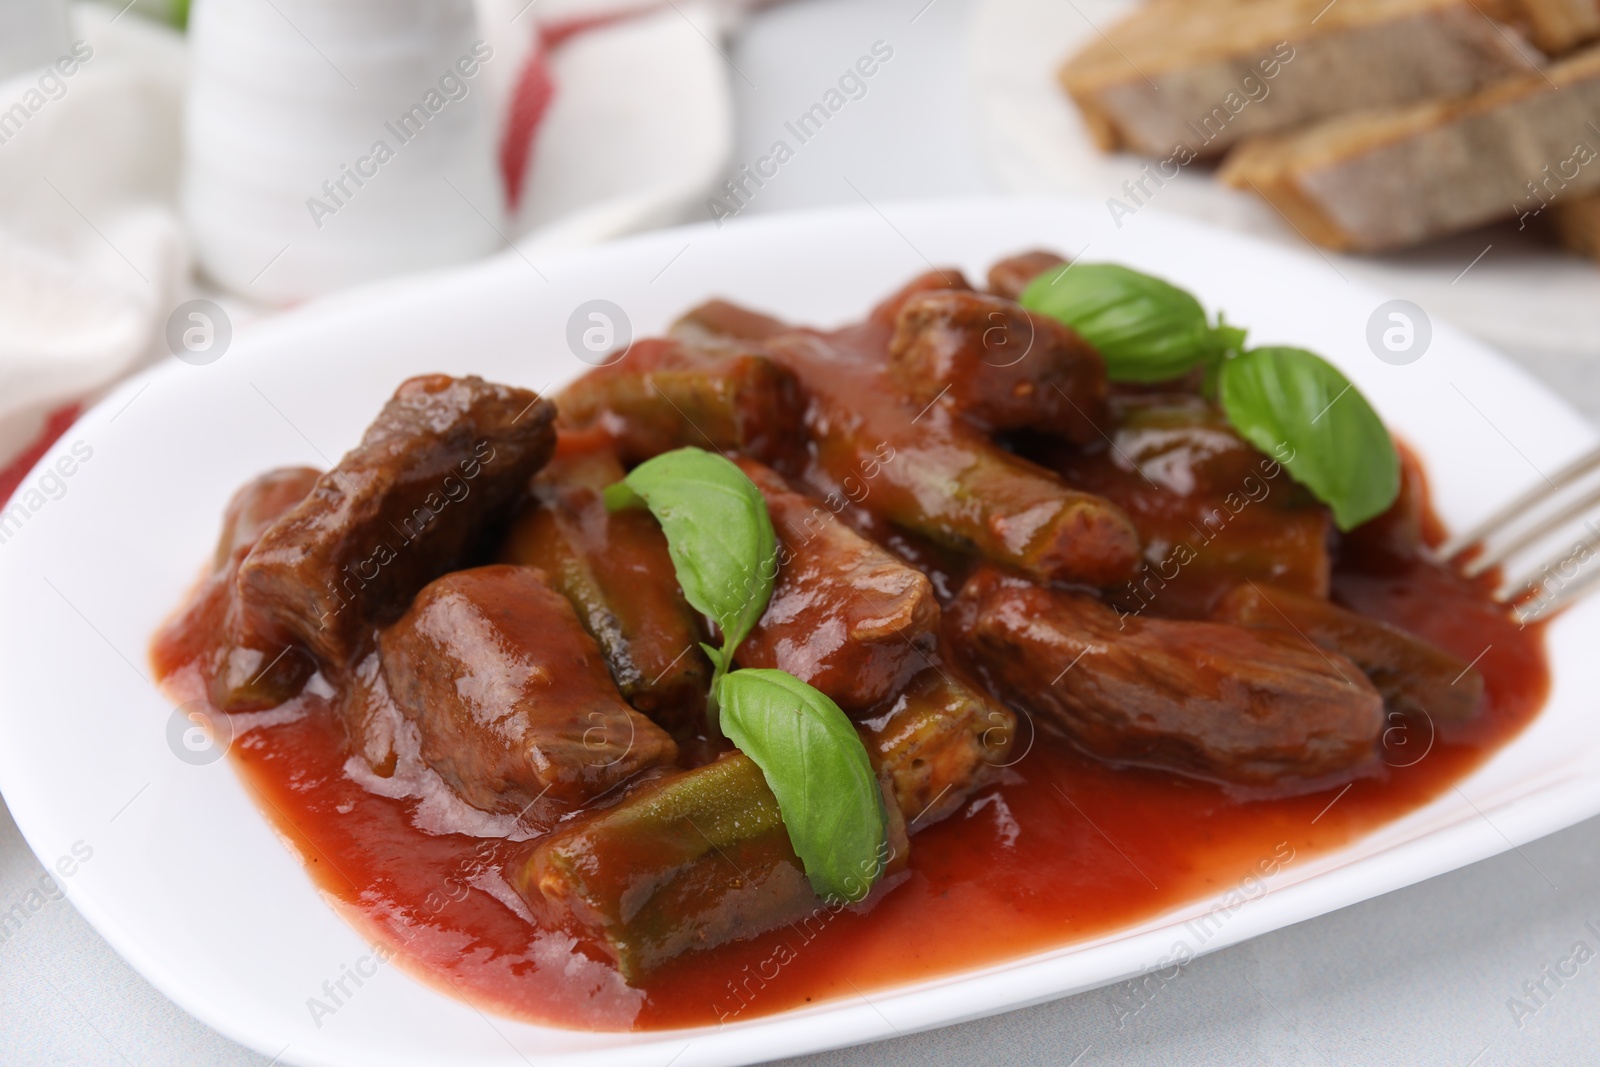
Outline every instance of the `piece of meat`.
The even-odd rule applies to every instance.
[[[1263,195],[1306,239],[1333,249],[1366,252],[1403,248],[1498,220],[1541,211],[1548,201],[1567,202],[1600,192],[1600,174],[1591,117],[1600,113],[1600,46],[1592,46],[1537,73],[1510,78],[1470,95],[1355,113],[1291,133],[1240,144],[1217,173],[1225,183]]]
[[[630,704],[673,732],[684,736],[702,726],[712,667],[698,646],[707,636],[699,616],[683,597],[660,525],[647,510],[607,511],[601,494],[605,487],[623,479],[625,471],[605,438],[563,432],[555,457],[533,482],[533,503],[513,522],[497,556],[501,561],[538,567],[571,602],[581,622],[600,647],[615,684]]]
[[[1070,328],[1049,317],[1032,314],[1010,300],[974,292],[932,291],[914,295],[903,303],[889,351],[893,378],[920,409],[936,402],[980,432],[1035,430],[1081,444],[1100,439],[1108,386],[1101,355]]]
[[[940,613],[929,579],[845,525],[825,506],[792,490],[778,474],[754,461],[740,459],[737,464],[761,491],[777,535],[779,567],[767,609],[734,655],[738,666],[782,669],[822,691],[848,712],[861,712],[897,694],[912,676],[927,665]]]
[[[887,328],[892,330],[906,301],[923,292],[950,290],[957,291],[972,291],[973,287],[960,270],[949,267],[933,269],[917,276],[873,307],[869,313],[866,325],[870,327]]]
[[[780,320],[723,300],[711,300],[692,309],[675,321],[669,331],[671,337],[698,348],[715,348],[721,346],[743,349],[785,331],[789,327]]]
[[[1347,657],[1317,648],[1304,638],[1276,631],[1223,624],[1123,616],[1084,594],[1046,589],[986,567],[971,578],[949,613],[976,662],[1009,699],[1051,720],[1086,751],[1106,759],[1159,766],[1202,777],[1254,786],[1286,785],[1368,765],[1383,727],[1382,697]]]
[[[379,777],[390,778],[396,773],[404,743],[405,718],[389,694],[379,653],[375,648],[363,656],[347,673],[336,705],[353,752]]]
[[[1213,613],[1215,620],[1249,626],[1263,626],[1298,634],[1326,650],[1346,656],[1360,667],[1394,711],[1422,710],[1432,721],[1444,725],[1466,722],[1480,711],[1484,695],[1484,678],[1465,661],[1428,642],[1380,620],[1345,609],[1329,601],[1305,596],[1289,590],[1248,583],[1236,587],[1223,598]]]
[[[183,663],[196,663],[206,683],[208,699],[217,709],[228,712],[254,711],[277,706],[297,694],[316,669],[309,655],[292,644],[259,631],[241,609],[236,593],[238,569],[265,530],[310,494],[321,472],[310,468],[284,468],[265,473],[240,488],[229,501],[210,570],[184,613],[164,627],[154,642],[153,654],[164,676]]]
[[[1056,253],[1043,250],[1032,250],[1001,259],[991,266],[987,278],[988,290],[995,295],[1010,300],[1018,300],[1025,289],[1040,274],[1067,263],[1065,258]]]
[[[299,692],[316,667],[304,650],[260,632],[237,599],[237,572],[267,529],[309,495],[322,473],[312,468],[289,468],[269,472],[242,488],[229,504],[218,549],[217,580],[228,588],[228,607],[224,623],[225,638],[218,646],[219,658],[209,673],[209,697],[218,710],[237,713],[275,707]]]
[[[276,468],[243,485],[230,500],[225,510],[223,524],[213,558],[214,573],[221,573],[231,565],[236,567],[250,552],[266,530],[307,497],[323,474],[320,470],[307,467]]]
[[[612,436],[624,461],[633,464],[678,447],[692,446],[715,451],[735,450],[760,458],[771,458],[797,441],[799,416],[803,406],[793,377],[784,368],[749,347],[698,349],[669,338],[638,340],[620,361],[590,371],[567,387],[557,398],[563,428],[599,427]]]
[[[301,643],[327,666],[343,670],[367,642],[373,630],[396,619],[426,582],[464,563],[495,523],[524,492],[529,479],[554,450],[554,407],[530,391],[477,379],[429,375],[404,381],[353,450],[317,482],[310,495],[266,530],[239,570],[238,593],[241,605],[264,633]]]
[[[1133,184],[1148,194],[1192,160],[1217,156],[1243,138],[1297,128],[1346,112],[1463,93],[1534,68],[1503,27],[1490,19],[1476,0],[1348,0],[1329,6],[1326,0],[1161,0],[1140,6],[1093,38],[1060,69],[1059,80],[1078,106],[1092,135],[1104,150],[1123,148],[1164,162]]]
[[[403,617],[379,636],[384,681],[394,703],[419,727],[422,758],[469,803],[486,811],[520,813],[541,798],[568,805],[580,805],[643,770],[673,763],[678,752],[671,736],[621,700],[597,645],[582,627],[570,604],[537,569],[502,564],[449,573],[426,586]]]

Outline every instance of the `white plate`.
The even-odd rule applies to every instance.
[[[982,0],[974,17],[970,63],[984,158],[1004,190],[1018,194],[1077,195],[1095,199],[1109,219],[1109,197],[1133,204],[1122,183],[1138,179],[1148,160],[1125,153],[1107,154],[1096,148],[1079,114],[1054,78],[1062,62],[1143,1],[1129,0]],[[1354,256],[1318,252],[1347,276],[1414,301],[1434,315],[1449,318],[1481,338],[1512,351],[1567,356],[1600,357],[1600,264],[1553,246],[1549,240],[1509,222],[1390,255]],[[1223,225],[1305,251],[1312,248],[1270,205],[1252,193],[1227,188],[1199,165],[1188,167],[1146,201],[1157,209]],[[1143,226],[1147,212],[1141,207],[1134,216],[1122,216],[1124,230]]]
[[[165,736],[172,708],[150,684],[145,652],[152,630],[178,601],[212,546],[224,502],[235,487],[262,469],[292,463],[327,464],[351,445],[401,377],[424,371],[467,372],[541,388],[585,370],[565,344],[568,317],[580,303],[602,297],[623,306],[638,334],[659,330],[684,309],[714,293],[813,324],[844,322],[932,261],[980,272],[995,256],[1025,247],[1080,248],[1167,276],[1252,328],[1256,341],[1307,344],[1341,365],[1429,464],[1442,514],[1454,526],[1474,519],[1592,441],[1581,419],[1515,368],[1441,321],[1425,356],[1407,367],[1381,363],[1365,346],[1366,321],[1385,295],[1343,281],[1318,258],[1154,213],[1118,233],[1097,201],[968,201],[814,213],[660,232],[538,263],[546,282],[518,256],[304,309],[242,332],[222,359],[203,368],[174,362],[125,385],[81,420],[23,486],[39,488],[44,469],[77,446],[93,452],[0,551],[0,781],[14,817],[43,862],[94,850],[63,883],[72,902],[135,967],[174,1000],[223,1033],[284,1062],[311,1064],[737,1064],[859,1043],[1059,997],[1150,969],[1183,937],[1180,921],[1211,909],[1205,901],[1113,936],[991,968],[717,1029],[641,1034],[561,1032],[485,1016],[387,967],[319,1028],[305,1002],[369,949],[325,903],[224,762],[194,767],[175,758]],[[1447,796],[1337,853],[1285,869],[1203,947],[1211,950],[1438,874],[1600,813],[1600,720],[1591,695],[1600,690],[1600,603],[1583,604],[1549,629],[1555,681],[1548,707],[1525,733]]]

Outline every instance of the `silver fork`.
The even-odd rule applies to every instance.
[[[1600,584],[1600,564],[1585,566],[1600,554],[1600,480],[1590,476],[1600,469],[1599,447],[1583,454],[1470,529],[1441,544],[1434,554],[1442,561],[1454,563],[1466,577],[1476,577],[1499,565],[1506,565],[1495,599],[1513,606],[1520,622],[1527,623],[1567,605]],[[1543,560],[1529,565],[1528,558]],[[1468,555],[1475,546],[1481,551]]]

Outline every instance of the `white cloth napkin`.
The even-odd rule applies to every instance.
[[[68,76],[39,69],[0,81],[0,496],[5,496],[5,466],[38,437],[50,411],[93,397],[143,365],[168,357],[167,320],[180,303],[206,289],[192,275],[189,243],[177,213],[186,46],[183,35],[100,3],[78,3],[71,10],[72,36],[82,57]],[[478,0],[480,31],[504,61],[487,66],[499,127],[505,131],[516,95],[532,79],[547,82],[546,105],[525,150],[520,206],[508,234],[526,250],[552,251],[679,219],[723,175],[731,145],[732,114],[722,40],[750,0]],[[271,309],[243,307],[234,322]]]
[[[188,274],[184,242],[173,208],[179,161],[179,110],[184,74],[184,52],[179,35],[131,16],[115,20],[115,10],[86,4],[73,12],[74,49],[59,66],[13,75],[0,87],[0,212],[0,466],[33,438],[50,409],[98,390],[153,357],[157,331]]]

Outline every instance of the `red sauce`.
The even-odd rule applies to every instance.
[[[1407,455],[1408,491],[1390,513],[1340,542],[1340,557],[1330,566],[1318,517],[1272,554],[1306,561],[1294,574],[1262,572],[1262,579],[1297,583],[1418,634],[1476,665],[1486,681],[1485,706],[1469,724],[1435,736],[1429,723],[1393,720],[1379,767],[1298,796],[1264,798],[1158,770],[1109,766],[1025,722],[1007,779],[977,794],[962,811],[914,836],[904,880],[869,906],[676,958],[629,989],[607,963],[559,930],[538,928],[494,893],[494,872],[511,846],[496,840],[421,831],[414,823],[415,801],[372,794],[344,771],[352,750],[333,706],[310,697],[300,718],[244,731],[230,750],[243,778],[327,897],[371,940],[394,947],[400,964],[422,980],[480,1006],[533,1022],[578,1028],[651,1030],[741,1020],[996,963],[1097,938],[1239,886],[1242,880],[1337,848],[1427,803],[1467,775],[1532,720],[1545,700],[1548,678],[1539,626],[1520,628],[1490,597],[1489,578],[1472,582],[1418,559],[1412,545],[1440,542],[1443,530],[1428,508],[1420,467]],[[202,589],[188,625],[168,629],[153,651],[158,671],[177,700],[197,699],[203,691],[191,662],[205,653],[225,601],[216,582]],[[1164,522],[1186,538],[1185,524],[1107,456],[1086,449],[1070,469],[1071,482],[1107,492],[1158,530]],[[864,325],[833,336],[857,358],[821,369],[855,383],[840,367],[857,366],[865,383],[887,341],[889,311],[881,309]],[[1181,595],[1164,596],[1154,611],[1202,615],[1213,591],[1207,579]],[[1280,525],[1299,508],[1287,486],[1248,521]],[[1232,449],[1222,449],[1212,472],[1220,485],[1242,482]],[[889,404],[886,391],[861,388],[857,405]]]
[[[1396,623],[1471,661],[1485,676],[1488,699],[1479,717],[1454,735],[1429,738],[1426,723],[1391,734],[1382,771],[1303,796],[1244,800],[1223,787],[1152,770],[1109,767],[1040,731],[1007,782],[980,793],[962,812],[914,837],[908,877],[866,913],[841,912],[820,927],[790,928],[672,961],[631,992],[601,963],[568,974],[567,940],[532,927],[479,885],[503,845],[465,836],[425,834],[411,824],[412,801],[372,795],[344,773],[348,744],[332,708],[313,700],[300,720],[246,731],[231,748],[238,769],[269,818],[297,848],[314,882],[366,937],[397,948],[399,964],[432,985],[495,1011],[543,1024],[598,1029],[662,1029],[740,1020],[1007,960],[1105,935],[1196,900],[1217,896],[1273,863],[1301,864],[1425,804],[1468,774],[1537,715],[1549,687],[1540,627],[1520,628],[1489,600],[1488,587],[1431,566],[1347,551],[1333,574],[1333,594],[1348,605]],[[196,646],[193,633],[155,652],[174,697],[195,697],[195,674],[176,669]],[[1440,527],[1427,513],[1424,527],[1436,541]]]

